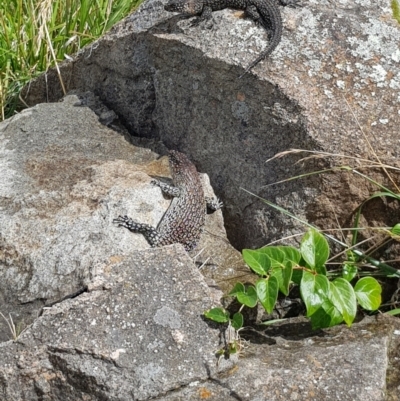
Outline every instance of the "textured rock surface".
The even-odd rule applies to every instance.
[[[196,380],[206,380],[216,368],[215,350],[219,348],[219,330],[211,329],[201,317],[200,312],[212,306],[209,290],[198,270],[180,245],[135,252],[128,257],[116,255],[121,261],[97,277],[97,285],[92,285],[89,292],[46,309],[41,317],[21,335],[16,343],[5,343],[0,349],[0,394],[6,401],[33,400],[144,400],[167,392]]]
[[[105,269],[110,269],[119,259],[118,255],[128,255],[139,249],[147,249],[149,245],[142,235],[129,232],[112,224],[112,220],[120,214],[139,216],[142,221],[156,226],[169,206],[170,200],[163,197],[160,190],[150,184],[151,176],[169,176],[169,170],[166,158],[157,160],[157,155],[149,150],[132,146],[122,137],[99,123],[95,114],[87,107],[77,107],[78,98],[72,96],[66,98],[63,103],[43,104],[27,110],[0,125],[0,244],[0,311],[7,316],[11,312],[15,323],[24,326],[32,322],[43,305],[60,299],[83,289]],[[219,283],[218,271],[225,270],[233,258],[237,265],[241,262],[240,255],[227,242],[223,225],[221,211],[208,216],[206,230],[211,234],[203,236],[201,246],[194,251],[194,255],[204,248],[205,252],[195,260],[200,264],[206,261],[211,276]],[[8,328],[4,320],[0,318],[0,340],[8,339]],[[232,277],[236,274],[231,263],[228,272]],[[206,240],[212,233],[212,240]],[[218,253],[218,259],[212,257]]]
[[[386,400],[386,372],[389,360],[383,351],[388,349],[390,341],[398,342],[395,332],[398,327],[398,319],[367,319],[349,330],[344,327],[339,327],[301,341],[292,340],[297,335],[276,337],[277,346],[253,345],[246,351],[249,355],[245,358],[237,371],[230,375],[222,374],[221,384],[225,385],[244,400],[266,400],[275,401],[298,400],[338,400],[342,401],[371,400]],[[298,325],[297,334],[304,332],[304,327]],[[254,371],[259,372],[260,378],[254,379]],[[289,329],[296,333],[296,323]],[[270,334],[267,329],[266,334]]]
[[[381,401],[398,399],[399,370],[392,367],[398,360],[387,358],[390,348],[398,350],[400,327],[398,319],[390,318],[368,319],[350,329],[339,327],[310,335],[300,340],[299,334],[305,332],[304,325],[294,322],[286,323],[284,327],[268,330],[244,350],[242,357],[236,366],[220,361],[225,369],[217,371],[214,350],[219,346],[217,333],[196,317],[198,308],[210,306],[208,290],[198,273],[180,246],[170,246],[159,250],[141,251],[117,265],[111,276],[107,275],[108,287],[94,290],[75,299],[66,301],[47,310],[15,343],[9,342],[0,344],[0,395],[7,401],[22,400],[138,400],[155,399],[168,401],[209,399],[214,401],[233,400],[318,400]],[[174,278],[183,274],[188,278],[179,283]],[[161,269],[153,269],[154,261],[163,265]],[[392,375],[387,381],[386,374],[388,368]]]
[[[27,324],[40,315],[14,342],[0,342],[0,400],[11,401],[182,400],[302,400],[384,400],[385,389],[389,400],[398,400],[400,332],[399,319],[371,318],[349,329],[342,327],[311,334],[306,324],[290,320],[280,327],[271,327],[261,333],[243,332],[252,342],[244,348],[241,361],[217,359],[216,352],[223,347],[222,333],[204,320],[201,313],[217,303],[222,294],[209,288],[192,260],[179,244],[152,250],[143,238],[111,225],[112,218],[123,210],[156,224],[169,202],[151,184],[148,174],[165,176],[167,168],[166,158],[156,160],[155,153],[131,146],[118,134],[101,125],[89,108],[76,107],[78,98],[70,96],[61,103],[39,105],[2,124],[0,128],[1,159],[0,194],[1,198],[0,223],[1,240],[0,247],[0,311],[12,313],[15,322]],[[237,275],[240,257],[226,242],[220,213],[207,217],[206,232],[199,246],[196,262],[204,265],[203,270],[217,281]],[[1,341],[9,337],[7,325],[0,319]],[[221,264],[226,271],[218,275]],[[56,302],[69,295],[73,297]]]
[[[371,192],[371,187],[357,177],[345,173],[300,180],[266,188],[262,186],[288,177],[329,165],[333,160],[311,163],[301,169],[293,164],[297,157],[288,157],[268,164],[264,161],[277,153],[293,147],[374,158],[371,148],[385,161],[392,163],[399,157],[398,128],[400,124],[400,72],[398,66],[400,59],[400,32],[398,24],[391,16],[390,0],[376,0],[306,1],[301,9],[282,8],[285,26],[282,42],[270,58],[256,66],[254,73],[238,79],[244,68],[266,44],[266,34],[247,19],[238,18],[238,12],[227,10],[213,13],[214,26],[209,30],[203,25],[191,27],[191,21],[165,12],[161,0],[145,1],[137,12],[118,25],[102,39],[85,49],[70,62],[66,62],[61,69],[66,86],[70,89],[92,90],[119,116],[132,135],[162,140],[167,146],[186,152],[200,169],[210,175],[212,185],[225,203],[224,215],[229,235],[235,246],[258,246],[296,231],[296,222],[276,213],[240,189],[242,187],[262,195],[312,222],[328,227],[347,226],[349,213]],[[52,70],[45,81],[43,76],[30,86],[30,94],[24,94],[29,105],[44,101],[48,97],[52,102],[62,96],[56,73]],[[389,220],[365,208],[366,218],[388,226],[398,222]],[[350,163],[349,159],[336,161],[343,165]],[[388,216],[399,216],[389,209]]]

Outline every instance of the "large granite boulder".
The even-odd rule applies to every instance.
[[[236,247],[262,246],[270,241],[298,232],[299,228],[295,221],[267,208],[263,203],[242,190],[244,188],[281,205],[303,218],[324,228],[347,227],[350,212],[375,189],[362,178],[347,172],[315,176],[268,187],[264,186],[285,178],[334,165],[371,165],[368,161],[354,162],[352,156],[396,165],[399,156],[398,145],[400,72],[398,66],[400,59],[400,32],[398,24],[392,16],[391,0],[306,1],[301,8],[281,8],[284,21],[283,39],[274,53],[242,78],[238,78],[247,66],[267,44],[267,34],[251,20],[240,18],[238,11],[224,10],[213,13],[211,29],[207,24],[192,27],[191,20],[164,11],[164,1],[149,0],[102,38],[83,50],[61,66],[61,75],[67,89],[92,90],[116,113],[132,135],[164,142],[167,147],[184,151],[204,171],[209,174],[213,186],[226,205],[224,215],[229,238]],[[23,95],[28,104],[57,100],[63,96],[57,73],[53,70],[31,83]],[[348,155],[345,159],[331,158],[325,154],[300,166],[294,163],[303,155],[292,155],[266,164],[265,160],[278,153],[293,148]],[[364,210],[367,221],[373,221],[383,226],[389,226],[398,222],[398,212],[377,200],[382,214],[376,212],[376,204]],[[374,170],[367,170],[368,174],[384,183],[387,179]]]
[[[148,149],[134,147],[119,134],[99,123],[95,114],[88,107],[83,107],[77,96],[67,96],[62,103],[42,104],[27,110],[15,117],[0,124],[0,205],[0,311],[6,316],[13,314],[15,322],[26,326],[31,323],[43,306],[84,290],[102,271],[110,269],[134,251],[150,248],[144,237],[112,224],[112,220],[120,214],[127,214],[156,227],[171,202],[156,188],[150,184],[151,176],[169,176],[168,159],[160,158]],[[237,268],[245,268],[240,255],[228,242],[223,225],[222,215],[219,211],[207,216],[206,230],[192,256],[204,250],[195,260],[199,266],[205,263],[204,272],[224,288],[222,281],[237,274]],[[0,318],[0,339],[5,340],[8,329],[5,321]],[[213,196],[212,190],[205,177],[206,192]]]
[[[395,318],[370,318],[350,329],[343,327],[313,333],[305,320],[288,320],[281,327],[249,329],[234,333],[204,319],[202,312],[218,304],[222,293],[214,286],[236,276],[243,280],[241,256],[226,241],[220,212],[207,216],[206,230],[199,246],[190,257],[179,244],[152,250],[140,234],[133,234],[112,224],[112,219],[122,211],[155,225],[170,202],[157,189],[150,185],[151,175],[168,175],[165,159],[148,150],[134,147],[119,134],[100,124],[94,114],[75,96],[67,96],[63,103],[42,104],[26,111],[0,125],[1,170],[0,183],[1,208],[0,213],[0,310],[7,319],[11,314],[17,330],[13,334],[2,316],[0,322],[0,398],[9,401],[180,400],[267,400],[305,399],[358,401],[397,399],[399,376],[398,359],[400,324]],[[236,341],[241,353],[226,359],[218,353],[231,341]]]

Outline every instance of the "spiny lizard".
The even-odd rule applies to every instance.
[[[246,69],[242,76],[249,71],[262,60],[271,54],[278,45],[281,39],[282,33],[282,20],[278,5],[296,7],[300,0],[170,0],[164,7],[166,11],[182,13],[186,15],[200,15],[199,21],[210,19],[212,12],[226,8],[245,10],[246,15],[265,28],[268,34],[269,39],[269,43],[267,47]]]
[[[212,210],[217,210],[222,207],[222,203],[216,198],[205,198],[203,189],[198,172],[187,156],[177,151],[171,150],[169,153],[169,163],[173,182],[173,186],[154,180],[151,183],[160,187],[163,192],[174,197],[169,208],[156,228],[149,225],[136,222],[127,216],[120,216],[112,222],[127,228],[133,232],[139,232],[143,234],[152,247],[161,246],[176,243],[182,243],[187,251],[194,249],[200,237],[205,223],[206,207]]]

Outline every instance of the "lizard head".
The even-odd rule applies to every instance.
[[[197,171],[195,167],[188,158],[185,154],[179,152],[174,150],[169,150],[169,163],[173,180],[175,184],[179,184],[182,180],[184,182],[187,178],[193,174],[197,176]]]
[[[165,10],[171,12],[177,12],[182,13],[188,15],[195,15],[201,13],[201,12],[203,8],[202,2],[193,0],[170,0],[164,7]]]

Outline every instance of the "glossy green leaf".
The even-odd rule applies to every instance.
[[[233,288],[229,293],[228,295],[231,296],[237,296],[238,293],[242,293],[245,292],[245,288],[243,284],[239,282],[237,282]]]
[[[261,279],[256,282],[256,290],[258,298],[260,302],[268,314],[272,313],[274,306],[275,306],[278,294],[278,281],[273,275],[267,279]]]
[[[285,259],[285,255],[281,250],[282,247],[276,246],[271,246],[263,248],[262,248],[268,257],[270,261],[271,268],[280,266],[284,263]]]
[[[230,320],[230,316],[229,312],[221,308],[212,308],[204,313],[205,317],[219,323],[225,323],[229,321]]]
[[[265,250],[269,248],[260,248],[262,249],[255,250],[247,249],[243,249],[242,253],[244,261],[253,271],[261,276],[266,276],[271,266],[271,263],[269,258],[265,251]]]
[[[252,308],[253,307],[257,304],[257,294],[256,290],[254,286],[250,286],[242,293],[238,293],[237,296],[237,300],[241,303],[247,306]]]
[[[293,271],[292,262],[287,260],[281,265],[283,266],[276,267],[271,270],[270,274],[277,279],[278,285],[279,285],[279,289],[283,294],[287,296],[289,293],[289,287],[291,280]]]
[[[380,285],[377,280],[371,277],[364,277],[359,280],[356,284],[354,288],[355,294],[359,303],[364,309],[369,310],[374,310],[378,309],[381,303],[381,295],[382,289]]]
[[[349,282],[352,281],[358,272],[358,268],[352,263],[344,263],[342,266],[342,277]]]
[[[293,269],[291,281],[292,280],[295,284],[300,285],[302,279],[303,273],[303,269]]]
[[[311,323],[313,329],[318,329],[330,327],[341,323],[343,320],[342,316],[338,310],[327,300],[310,318]]]
[[[297,266],[299,263],[301,259],[301,253],[296,248],[289,246],[278,246],[280,247],[276,247],[284,254],[284,259],[291,262],[292,266]]]
[[[244,320],[243,315],[239,312],[238,312],[234,314],[231,320],[231,324],[234,329],[237,330],[238,330],[243,327],[243,324]]]
[[[300,251],[303,258],[311,269],[316,270],[324,266],[329,256],[329,247],[325,237],[315,230],[311,229],[304,235],[301,241],[300,247]],[[323,274],[323,270],[319,273]]]
[[[307,316],[309,317],[319,309],[328,297],[329,291],[329,282],[326,276],[315,274],[311,274],[310,272],[304,271],[300,286],[301,295],[307,309]]]
[[[335,307],[341,314],[344,320],[349,327],[351,325],[356,315],[357,309],[357,303],[355,293],[353,288],[348,281],[343,278],[339,278],[330,283],[330,293],[329,298],[332,303]]]

